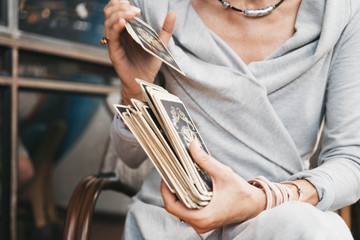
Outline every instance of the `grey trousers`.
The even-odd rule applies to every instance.
[[[146,203],[135,199],[135,201],[130,208],[127,216],[123,238],[132,240],[149,239],[157,239],[155,240],[168,239],[174,240],[179,239],[197,239],[216,240],[220,239],[263,240],[271,239],[282,240],[345,240],[353,238],[348,228],[343,220],[336,213],[330,212],[324,212],[319,210],[307,203],[295,202],[289,202],[277,207],[263,212],[256,217],[246,222],[228,225],[206,234],[198,235],[187,223],[182,223],[175,217],[169,214],[161,207]]]
[[[215,230],[207,239],[211,240],[216,239],[259,240],[271,239],[282,240],[336,240],[343,240],[354,239],[345,223],[339,215],[333,212],[324,212],[317,209],[310,204],[298,202],[289,202],[280,206],[263,212],[256,217],[250,220],[240,224],[234,224]]]

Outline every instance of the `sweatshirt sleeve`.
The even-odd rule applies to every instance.
[[[317,205],[318,208],[324,210],[335,210],[355,202],[360,198],[360,40],[360,14],[353,9],[355,14],[350,20],[341,37],[335,49],[327,87],[325,107],[325,121],[323,133],[322,150],[319,159],[319,167],[306,171],[301,172],[291,177],[291,180],[300,179],[306,179],[312,183],[316,188],[318,192],[320,201]]]

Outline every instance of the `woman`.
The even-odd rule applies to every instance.
[[[151,82],[155,79],[168,90],[181,98],[189,110],[212,156],[208,156],[193,142],[190,148],[192,156],[212,177],[214,185],[213,197],[209,205],[200,210],[187,209],[173,196],[162,182],[160,191],[160,177],[154,170],[150,173],[129,209],[124,232],[125,239],[345,239],[351,239],[351,234],[340,218],[332,211],[355,202],[360,197],[360,112],[354,109],[360,101],[360,51],[359,2],[354,0],[336,1],[287,0],[276,3],[260,0],[232,0],[230,9],[227,2],[212,0],[136,0],[131,4],[122,0],[111,0],[104,10],[105,16],[105,35],[108,39],[109,54],[122,83],[122,103],[129,104],[131,98],[141,98],[140,90],[135,81],[135,77]],[[125,21],[139,16],[156,29],[187,76],[182,76],[142,50],[128,35],[124,29]],[[114,118],[111,135],[119,156],[130,166],[136,167],[147,157],[119,119]],[[278,199],[274,189],[266,194],[266,187],[246,182],[262,175],[272,182],[279,183],[291,192],[295,201],[267,206],[269,198]],[[317,168],[309,170],[309,159],[316,145],[323,121],[322,150]],[[274,3],[276,7],[268,16],[250,17],[235,9],[260,9]]]

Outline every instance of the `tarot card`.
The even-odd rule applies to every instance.
[[[146,102],[150,105],[152,105],[152,102],[151,97],[146,89],[148,88],[151,89],[159,91],[164,93],[168,93],[168,91],[162,87],[153,83],[148,82],[137,78],[135,80],[139,85],[142,91],[143,95],[144,98]]]
[[[177,170],[181,169],[176,168],[175,164],[177,161],[176,159],[172,159],[170,154],[151,130],[142,116],[142,113],[138,112],[133,114],[132,114],[137,122],[142,132],[145,133],[145,140],[149,145],[151,149],[159,160],[159,164],[167,176],[169,180],[173,186],[180,200],[189,204],[193,208],[198,208],[207,204],[210,199],[202,196],[197,196],[200,194],[192,194],[194,193],[189,187],[189,181],[186,181],[183,177],[187,175],[182,174]]]
[[[153,84],[147,82],[139,79],[136,79],[144,93],[144,96],[150,107],[157,119],[162,128],[167,135],[168,140],[172,141],[175,144],[169,144],[174,147],[172,148],[177,147],[175,151],[178,156],[178,158],[183,160],[188,159],[184,164],[186,171],[194,177],[194,181],[198,180],[197,185],[200,189],[202,194],[206,195],[211,196],[211,192],[212,186],[208,183],[211,183],[211,178],[194,162],[190,156],[189,149],[188,147],[191,141],[186,143],[186,141],[189,141],[191,137],[190,135],[183,135],[188,138],[180,138],[181,134],[177,133],[173,130],[173,134],[168,135],[169,133],[169,129],[173,129],[170,119],[171,119],[171,113],[168,113],[168,116],[165,115],[161,116],[160,112],[166,112],[163,105],[161,104],[161,100],[156,100],[156,96],[162,96],[163,99],[167,99],[171,102],[176,102],[181,105],[183,110],[187,113],[187,117],[182,114],[184,120],[185,119],[189,119],[188,122],[193,124],[190,126],[195,126],[192,121],[185,107],[180,99],[174,95],[171,94],[160,86]],[[207,153],[209,153],[199,134],[197,134],[199,142]],[[175,143],[183,142],[183,146]],[[207,184],[203,184],[202,181],[206,181]],[[182,118],[178,117],[179,119],[183,119]]]
[[[156,144],[163,151],[165,156],[164,161],[168,161],[168,163],[173,172],[175,172],[180,181],[189,192],[190,196],[202,206],[206,205],[211,198],[212,197],[201,195],[197,189],[194,185],[194,181],[189,176],[186,172],[184,167],[181,161],[179,160],[170,144],[170,143],[161,127],[158,123],[157,119],[148,105],[148,104],[135,99],[131,99],[132,102],[136,109],[140,112],[144,122],[150,127],[153,132],[147,133],[150,135],[155,135],[153,137]]]
[[[158,156],[154,152],[148,144],[152,141],[149,141],[144,134],[145,132],[140,129],[137,125],[133,115],[131,113],[131,107],[128,107],[120,105],[115,105],[116,109],[119,113],[122,118],[136,138],[144,150],[166,184],[170,190],[178,196],[179,200],[183,202],[187,207],[192,208],[199,208],[199,206],[194,203],[190,198],[185,190],[179,187],[179,183],[178,185],[170,175],[170,178],[168,172],[164,166],[160,160],[159,162]]]
[[[131,99],[132,106],[114,105],[119,114],[129,129],[134,135],[150,159],[169,188],[178,198],[182,202],[189,208],[200,208],[206,206],[212,198],[212,184],[211,177],[193,161],[189,152],[189,145],[193,140],[197,140],[205,152],[209,153],[196,127],[182,101],[177,97],[160,86],[138,79],[136,79],[142,90],[146,103],[135,99]]]
[[[135,78],[135,80],[140,86],[142,89],[144,86],[148,86],[159,91],[166,93],[168,93],[168,91],[162,87],[156,84],[148,82],[138,78]]]
[[[141,111],[143,115],[147,122],[156,134],[158,135],[159,139],[164,139],[164,141],[168,144],[170,144],[167,139],[164,131],[161,125],[157,119],[157,118],[147,102],[143,102],[136,99],[131,99],[131,101],[133,105],[140,113]]]
[[[191,163],[187,162],[187,170],[190,174],[195,175],[195,180],[201,180],[197,183],[200,193],[211,196],[212,186],[212,181],[210,176],[199,166],[193,160],[190,155],[189,146],[192,141],[197,140],[208,155],[209,153],[198,131],[187,110],[181,100],[172,94],[164,94],[158,91],[152,91],[150,88],[149,92],[153,101],[153,103],[156,107],[164,125],[167,125],[165,130],[179,157],[187,159]]]
[[[166,94],[168,91],[163,88],[162,87],[145,81],[140,79],[136,78],[136,80],[139,84],[139,85],[142,90],[144,99],[145,99],[152,111],[152,112],[155,116],[159,125],[162,126],[158,129],[165,129],[165,126],[164,126],[156,108],[153,103],[153,101],[149,92],[150,90],[162,92]]]
[[[141,112],[137,112],[135,108],[115,104],[114,106],[122,118],[136,138],[144,150],[166,184],[171,191],[176,194],[179,200],[185,204],[189,208],[200,208],[208,204],[209,199],[200,199],[200,200],[192,195],[185,181],[179,173],[168,161],[169,157],[166,151],[149,127],[142,116]]]
[[[149,147],[144,139],[144,136],[138,130],[134,124],[133,120],[131,119],[131,115],[129,111],[130,107],[116,104],[114,104],[115,109],[117,110],[123,120],[129,128],[130,130],[143,148],[146,153],[157,169],[159,173],[170,190],[171,192],[175,193],[174,187],[173,187],[168,178],[164,173],[163,169],[159,166],[159,164],[154,155],[150,150]]]
[[[166,64],[185,76],[184,72],[177,63],[173,57],[168,49],[151,26],[150,26],[139,18],[136,17],[132,20],[127,22],[125,26],[128,32],[137,43],[146,51],[154,56],[158,58]]]

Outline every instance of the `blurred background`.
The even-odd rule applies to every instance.
[[[103,9],[108,0],[0,0],[0,157],[1,161],[0,172],[0,209],[1,239],[60,239],[67,206],[71,195],[76,185],[83,177],[97,173],[104,163],[104,157],[108,151],[109,127],[113,117],[112,104],[119,101],[119,81],[108,58],[107,49],[99,44],[104,32],[104,22]],[[98,201],[92,227],[91,239],[120,239],[123,219],[129,199],[119,193],[103,192]]]
[[[106,171],[118,171],[118,177],[128,175],[137,190],[141,183],[138,172],[123,167],[109,147],[109,129],[114,113],[111,104],[118,103],[120,83],[108,57],[107,49],[99,44],[104,32],[104,21],[103,10],[108,0],[0,0],[0,193],[0,239],[24,240],[61,239],[66,213],[70,198],[76,186],[84,177]],[[130,200],[128,196],[110,191],[104,191],[98,200],[92,221],[90,239],[120,239],[127,206]],[[360,203],[351,207],[352,229],[355,239],[359,239]],[[152,165],[146,161],[142,177]]]

